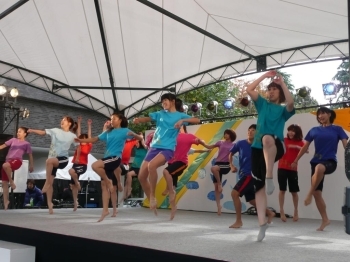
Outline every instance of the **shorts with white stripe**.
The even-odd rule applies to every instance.
[[[68,165],[68,161],[69,161],[68,157],[57,157],[59,163],[58,167],[53,167],[52,172],[52,174],[51,175],[55,177],[58,169],[63,169]]]
[[[104,167],[107,177],[112,180],[115,176],[113,171],[119,167],[121,163],[121,159],[119,157],[115,156],[110,156],[112,157],[108,157],[101,159],[103,161],[104,165]]]

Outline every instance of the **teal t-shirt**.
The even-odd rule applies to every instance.
[[[262,136],[268,134],[273,135],[278,137],[283,144],[284,138],[283,134],[285,123],[289,118],[295,114],[295,108],[290,112],[287,111],[286,107],[278,104],[274,104],[269,102],[258,94],[258,99],[254,103],[257,110],[258,114],[257,126],[255,136],[251,147],[258,148],[262,149]]]
[[[178,112],[179,111],[174,112],[170,112],[164,110],[156,112],[150,113],[149,116],[152,120],[156,122],[156,128],[152,142],[150,146],[151,148],[164,149],[174,150],[176,145],[177,136],[180,129],[174,127],[179,120],[184,119],[190,118],[190,116],[184,113]],[[186,124],[188,123],[183,123]]]
[[[121,157],[122,152],[125,144],[126,139],[130,139],[134,137],[130,136],[127,136],[128,132],[131,132],[131,130],[127,128],[115,128],[110,131],[106,131],[102,133],[98,136],[99,140],[106,142],[106,149],[104,154],[104,158],[114,156]]]
[[[145,149],[141,147],[137,148],[136,145],[133,149],[132,154],[134,157],[133,163],[132,163],[131,167],[136,168],[140,168],[143,161],[148,151]]]

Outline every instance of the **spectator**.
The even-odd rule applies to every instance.
[[[32,198],[33,200],[33,204],[32,206],[38,207],[42,207],[41,206],[43,202],[43,194],[41,190],[35,186],[35,181],[32,179],[28,179],[27,182],[27,187],[25,195],[24,204],[24,206],[31,206],[31,202],[30,204]]]

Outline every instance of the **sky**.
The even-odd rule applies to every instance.
[[[325,100],[322,88],[322,84],[333,82],[337,82],[332,79],[337,72],[337,67],[341,64],[341,60],[337,60],[339,61],[321,62],[312,64],[296,66],[281,69],[282,72],[285,72],[291,75],[292,82],[296,89],[306,86],[310,87],[311,91],[311,96],[317,100],[319,104],[324,104],[329,103],[329,100]],[[255,79],[261,75],[261,73],[255,74],[249,77]],[[335,98],[332,102],[336,102]]]

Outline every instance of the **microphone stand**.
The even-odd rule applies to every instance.
[[[88,189],[89,185],[90,177],[88,177],[88,182],[86,186],[85,195],[86,200],[85,207],[86,208],[87,208],[88,196]]]

